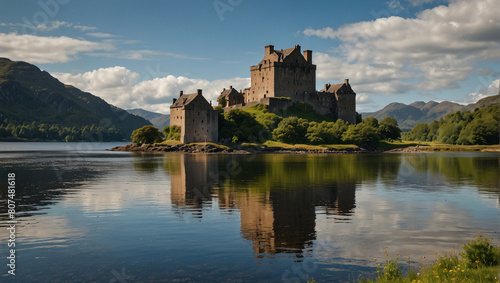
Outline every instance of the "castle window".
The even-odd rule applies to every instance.
[[[205,121],[202,119],[201,122],[202,123]]]

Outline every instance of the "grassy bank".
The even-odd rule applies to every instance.
[[[373,282],[498,282],[500,254],[499,247],[493,244],[493,240],[489,237],[478,234],[475,238],[463,246],[461,251],[457,252],[451,250],[443,255],[437,255],[433,264],[424,266],[420,266],[418,270],[410,270],[406,276],[404,276],[399,262],[399,253],[395,259],[388,259],[388,255],[386,251],[386,261],[384,266],[378,265],[377,276],[375,280],[365,279],[359,281],[364,283]]]
[[[398,141],[384,141],[378,142],[377,147],[386,150],[399,149],[418,146],[421,151],[436,152],[500,152],[500,145],[453,145],[430,142]],[[300,144],[291,144],[269,140],[263,143],[242,143],[241,146],[245,148],[270,147],[278,147],[288,149],[298,149],[313,150],[332,149],[341,150],[349,148],[358,149],[359,146],[352,144],[324,144],[320,145]],[[168,140],[160,143],[154,144],[159,146],[166,145],[181,145],[181,141],[172,140]],[[207,144],[223,148],[228,148],[228,146],[214,143],[193,143],[189,145],[203,145]]]
[[[385,142],[387,145],[387,147],[400,148],[414,146],[419,146],[421,150],[426,151],[431,151],[444,152],[448,151],[453,152],[500,152],[500,145],[456,145],[446,144],[434,142],[426,142],[404,141],[399,141],[395,142]]]

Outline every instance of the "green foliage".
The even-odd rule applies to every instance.
[[[311,121],[319,122],[326,121],[333,121],[335,120],[331,117],[318,114],[311,105],[304,103],[298,102],[294,102],[288,109],[280,110],[276,113],[280,116],[285,118],[288,117],[299,117]]]
[[[28,124],[27,123],[17,124],[10,123],[6,124],[0,124],[0,139],[10,139],[39,140],[62,141],[70,142],[81,141],[86,141],[97,142],[119,140],[123,140],[123,133],[114,127],[105,128],[94,125],[81,127],[66,127],[59,124],[49,124],[34,122]]]
[[[151,144],[164,141],[163,140],[162,135],[157,128],[151,125],[147,125],[149,126],[144,126],[140,128],[133,131],[131,136],[132,142],[142,144]]]
[[[362,123],[363,122],[367,125],[371,126],[378,129],[379,125],[379,123],[377,119],[373,117],[368,117],[364,119],[363,119]]]
[[[462,247],[464,251],[460,254],[466,261],[467,266],[470,268],[476,268],[486,266],[496,266],[499,264],[500,254],[499,247],[492,244],[492,239],[486,236],[486,237],[480,234],[477,236]]]
[[[310,122],[307,131],[306,137],[310,143],[315,144],[337,144],[342,143],[342,134],[347,130],[348,124],[344,121],[340,119],[335,122],[328,122],[324,121],[320,123],[314,122]]]
[[[362,122],[363,118],[362,120],[362,115],[360,113],[356,112],[356,122],[357,124]]]
[[[218,102],[219,106],[221,106],[223,108],[227,106],[227,102],[225,97],[222,97]]]
[[[430,125],[426,124],[418,124],[410,131],[403,135],[404,139],[412,141],[437,141],[448,144],[471,145],[480,145],[497,144],[500,142],[499,133],[499,106],[495,105],[486,108],[482,108],[472,112],[467,111],[448,114],[445,118],[438,121],[434,121]]]
[[[390,140],[394,140],[402,138],[401,137],[401,131],[395,118],[387,117],[380,121],[378,131],[379,134],[382,139]]]
[[[175,126],[165,126],[163,129],[163,133],[167,141],[168,140],[175,140],[180,141],[181,131],[181,127],[179,126],[173,125]]]
[[[294,144],[299,143],[307,143],[306,135],[309,127],[309,123],[306,119],[295,117],[289,117],[284,119],[279,123],[277,128],[273,132],[273,139],[277,141]]]
[[[365,119],[363,122],[355,125],[349,125],[347,130],[342,135],[342,141],[348,143],[352,143],[358,145],[376,144],[380,141],[380,137],[378,133],[378,129],[369,124],[365,123],[365,121],[367,119],[372,118],[370,117]],[[373,124],[373,121],[371,119],[367,122]]]
[[[219,111],[219,138],[227,140],[234,144],[248,142],[258,142],[262,143],[271,139],[284,143],[299,144],[338,144],[346,142],[352,144],[355,142],[362,145],[377,143],[380,139],[378,132],[379,124],[376,118],[368,117],[363,125],[351,129],[351,134],[347,135],[343,139],[343,134],[348,130],[349,124],[339,118],[334,122],[332,118],[317,114],[309,104],[295,102],[292,107],[285,110],[278,111],[277,114],[269,112],[267,105],[260,104],[244,109],[234,109],[224,114],[221,108]],[[397,138],[400,131],[396,123],[391,123],[394,119],[386,119],[384,126],[387,135]]]
[[[273,113],[267,112],[268,113],[263,113],[259,115],[256,115],[255,120],[260,124],[265,127],[265,129],[271,133],[275,128],[277,128],[279,123],[281,122],[282,118],[277,115]]]
[[[266,128],[261,124],[257,121],[255,115],[241,109],[237,108],[223,114],[219,114],[219,137],[223,139],[230,138],[232,143],[253,142],[257,141],[260,137],[265,136]]]
[[[402,275],[401,269],[397,262],[398,258],[391,260],[387,259],[387,251],[386,254],[386,263],[383,269],[378,265],[377,273],[378,277],[373,281],[366,279],[361,280],[361,282],[498,282],[498,274],[499,254],[498,247],[492,245],[492,239],[479,235],[463,247],[464,251],[460,253],[455,252],[451,250],[447,253],[438,256],[432,265],[420,266],[418,273],[410,270],[406,276]],[[409,257],[407,263],[411,263]]]

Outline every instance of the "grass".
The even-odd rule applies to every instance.
[[[160,143],[155,143],[155,146],[161,146],[174,145],[178,145],[183,144],[183,143],[177,140],[166,140]]]
[[[470,152],[500,152],[500,146],[498,145],[460,145],[438,144],[432,144],[432,143],[426,146],[422,146],[422,150],[423,149],[431,151],[439,151]]]
[[[355,149],[359,148],[358,146],[350,144],[344,144],[322,145],[318,145],[296,144],[289,144],[281,142],[273,141],[266,141],[266,142],[262,144],[262,146],[271,147],[279,147],[289,149],[299,149],[314,150],[331,149],[335,149],[340,150],[348,148],[355,148]]]
[[[375,280],[363,279],[360,282],[366,283],[371,282],[498,282],[498,276],[500,252],[498,246],[492,245],[492,239],[484,236],[479,233],[475,238],[463,246],[463,252],[456,252],[451,250],[443,255],[436,255],[436,259],[432,265],[420,266],[417,272],[410,270],[406,276],[403,276],[401,268],[398,263],[399,257],[399,252],[395,259],[388,259],[388,254],[386,248],[386,263],[383,269],[379,263],[377,271],[377,277]]]
[[[386,150],[402,148],[419,146],[422,151],[449,152],[500,152],[500,145],[456,145],[446,144],[434,142],[412,141],[408,141],[404,140],[400,141],[389,141],[385,140],[379,142],[378,146],[383,149]]]
[[[500,152],[500,145],[456,145],[444,144],[432,142],[398,141],[388,141],[384,140],[379,142],[378,146],[383,149],[387,150],[410,147],[419,146],[422,151],[437,152]],[[269,147],[279,147],[287,149],[296,149],[315,150],[330,149],[343,150],[349,148],[359,149],[358,145],[348,144],[335,144],[319,145],[297,144],[290,144],[269,140],[261,144],[255,143],[242,143],[241,146],[246,148]],[[178,145],[183,144],[179,141],[175,140],[167,140],[160,143],[154,144],[157,146]],[[207,145],[209,144],[221,148],[230,148],[227,146],[214,143],[192,143],[188,145]]]
[[[223,145],[210,142],[200,142],[198,143],[191,143],[187,145],[190,146],[194,146],[192,145],[200,146],[211,145],[219,148],[223,148],[225,149],[230,147]]]

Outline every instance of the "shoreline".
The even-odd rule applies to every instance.
[[[352,148],[336,149],[332,148],[316,149],[296,148],[274,147],[260,147],[262,146],[245,147],[238,145],[232,148],[228,147],[217,146],[212,144],[188,144],[168,145],[136,144],[132,143],[124,146],[118,146],[107,150],[110,151],[141,152],[148,153],[167,153],[171,152],[201,154],[246,154],[263,153],[286,154],[351,154],[374,153],[405,153],[428,152],[432,152],[434,151],[423,150],[422,147],[416,146],[386,150],[379,148]]]

